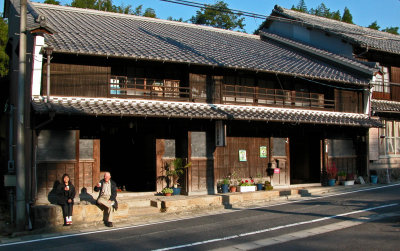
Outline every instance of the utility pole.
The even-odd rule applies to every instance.
[[[25,128],[24,124],[25,116],[25,88],[26,66],[26,30],[27,8],[27,0],[20,0],[20,27],[19,58],[18,86],[17,99],[17,127],[16,162],[16,228],[20,230],[25,230],[27,216],[26,209],[26,177],[25,154]]]

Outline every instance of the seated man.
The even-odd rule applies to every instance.
[[[103,179],[94,187],[94,191],[99,191],[99,196],[97,200],[97,203],[106,207],[107,209],[106,214],[104,219],[105,225],[109,227],[113,227],[113,209],[117,210],[118,206],[116,199],[117,193],[117,189],[116,184],[115,182],[111,180],[111,175],[108,171],[104,175],[104,179]]]

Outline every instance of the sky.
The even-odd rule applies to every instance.
[[[400,0],[311,0],[305,0],[308,9],[315,8],[323,2],[332,11],[340,10],[341,15],[345,7],[348,7],[353,17],[353,22],[358,25],[363,26],[367,26],[376,20],[381,29],[392,26],[400,28]],[[189,20],[196,12],[197,8],[178,5],[158,0],[113,0],[113,5],[130,5],[134,8],[139,5],[143,5],[143,10],[147,8],[154,8],[158,18],[166,19],[170,16],[176,19],[183,18],[183,20]],[[251,12],[264,15],[269,15],[276,4],[286,8],[291,8],[293,4],[296,6],[300,0],[224,0],[228,4],[229,8]],[[244,28],[247,33],[253,33],[264,20],[251,18],[246,18],[245,21],[246,26]],[[214,4],[218,0],[189,0],[201,3]],[[62,5],[70,4],[72,0],[59,0]],[[0,11],[3,12],[4,0],[0,0]],[[44,0],[30,0],[36,2],[44,2]]]

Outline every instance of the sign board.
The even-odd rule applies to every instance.
[[[267,147],[265,146],[260,146],[260,158],[267,158]]]
[[[239,161],[243,162],[241,161],[247,161],[247,159],[246,150],[239,150]]]
[[[274,170],[274,174],[279,174],[280,173],[280,169],[279,168],[275,168]]]

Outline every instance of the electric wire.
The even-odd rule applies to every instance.
[[[301,20],[282,17],[273,16],[271,15],[269,16],[251,12],[233,9],[228,8],[224,9],[218,8],[213,6],[213,5],[196,2],[192,1],[182,0],[159,0],[161,1],[191,7],[215,10],[221,12],[230,13],[242,16],[260,19],[267,20],[274,20],[281,21],[285,22],[298,23],[315,27],[318,27],[318,25],[313,25]],[[376,35],[362,33],[360,32],[344,31],[340,29],[331,28],[327,28],[321,27],[325,30],[338,33],[344,35],[344,36],[349,35],[358,35],[366,37],[372,37],[378,39],[400,41],[400,38],[391,37],[387,37]]]

